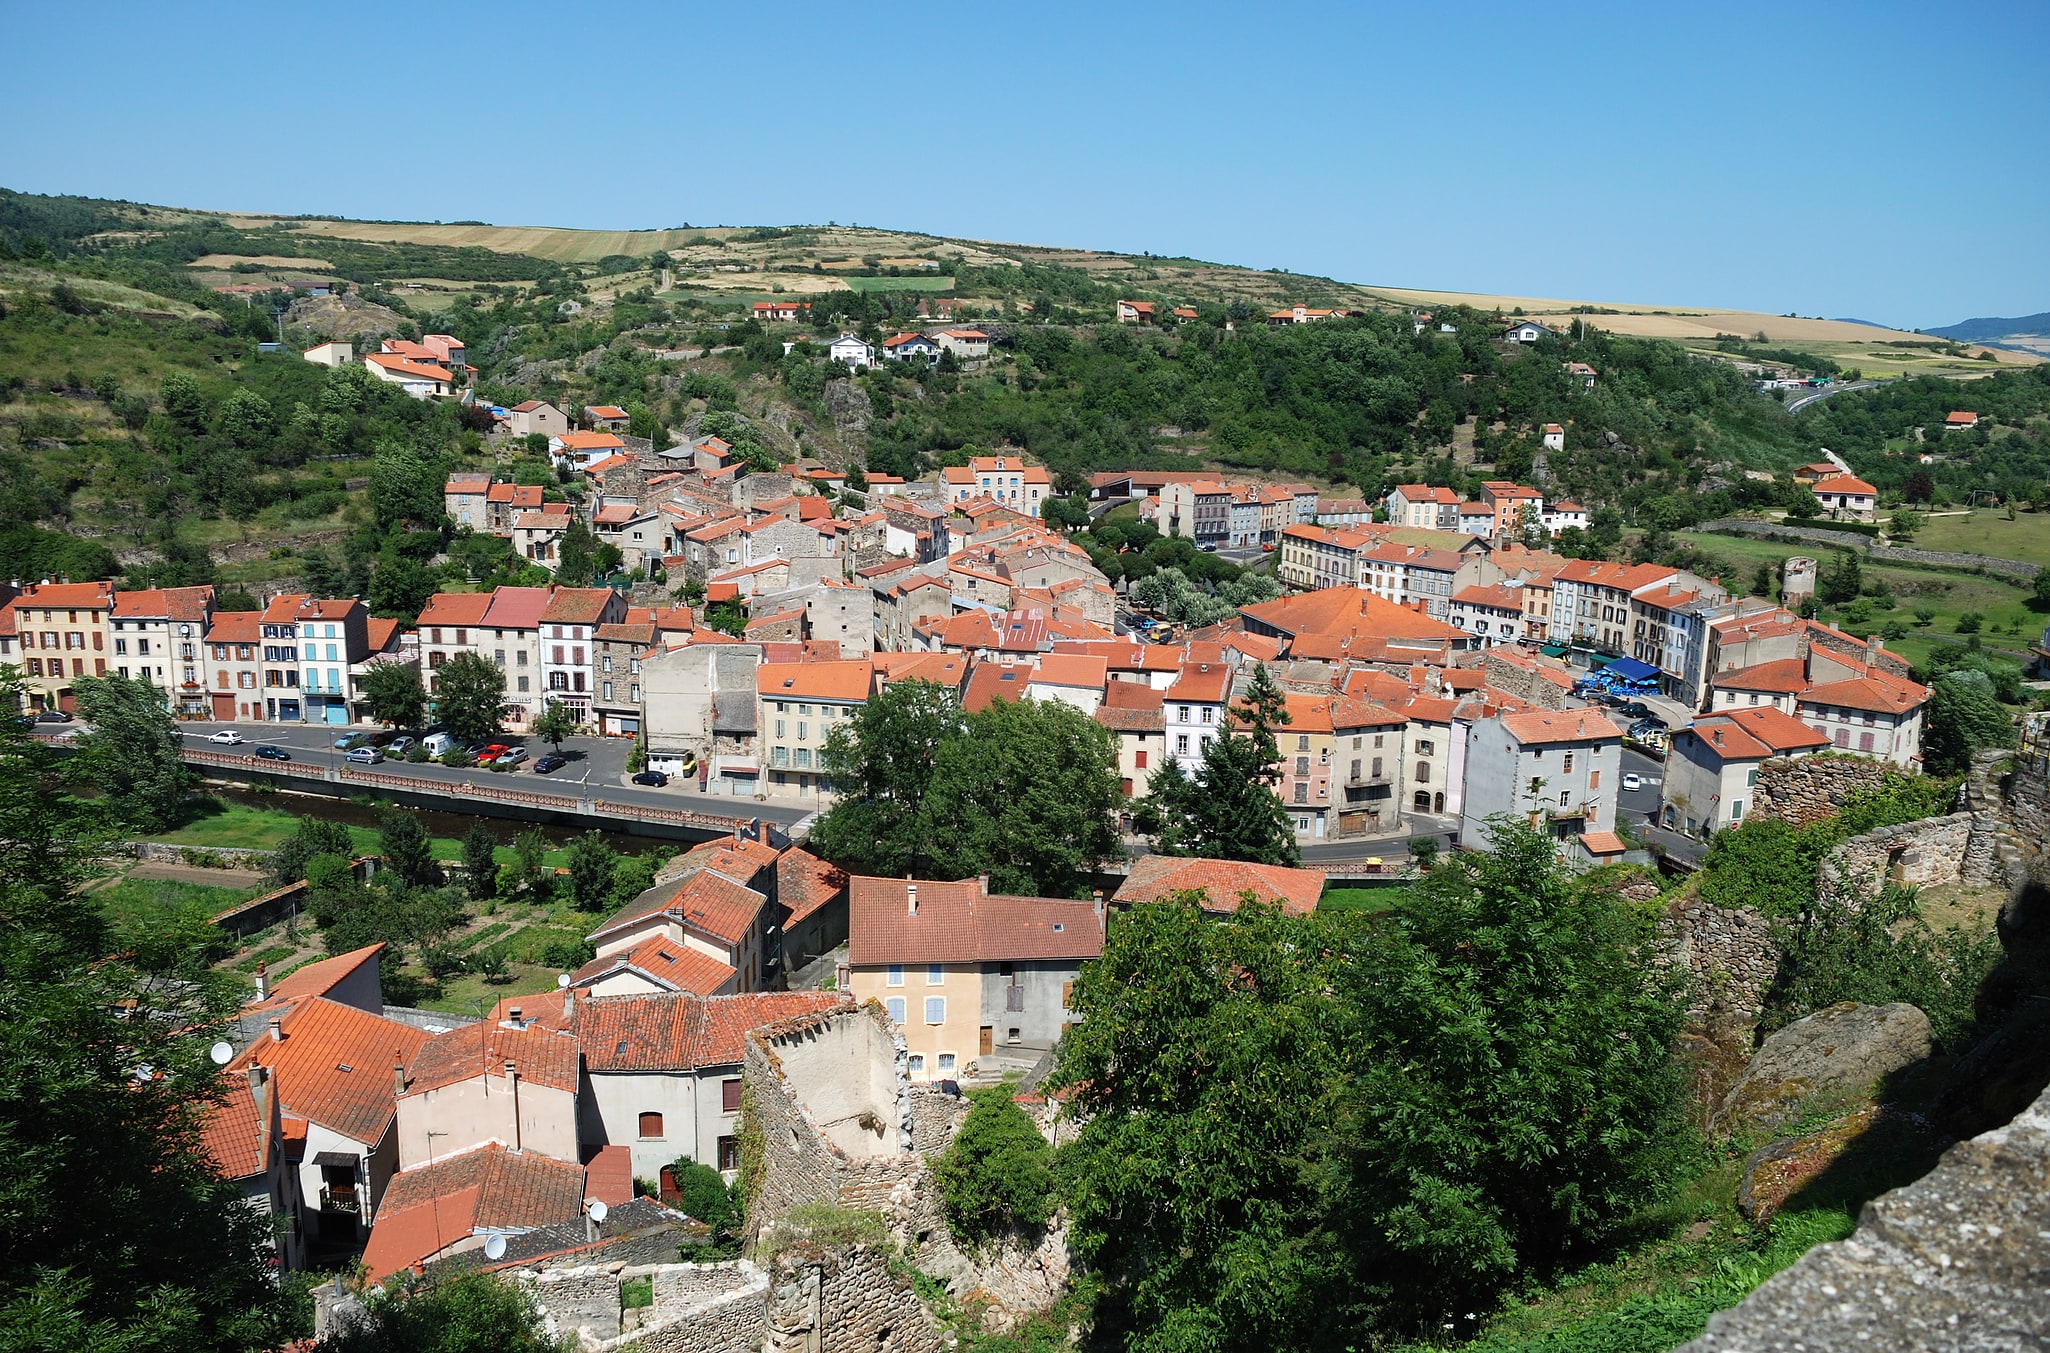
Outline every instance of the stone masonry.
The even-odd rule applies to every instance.
[[[1770,758],[1760,763],[1757,783],[1753,788],[1753,807],[1747,816],[1777,818],[1797,827],[1837,815],[1851,790],[1876,787],[1895,766],[1875,758],[1824,755],[1796,758]]]
[[[773,1261],[773,1280],[767,1304],[766,1338],[761,1345],[763,1353],[930,1353],[943,1347],[945,1338],[906,1276],[893,1272],[887,1255],[866,1246],[822,1248],[799,1241],[783,1249]]]
[[[1755,1025],[1782,952],[1769,919],[1752,908],[1724,909],[1691,896],[1671,902],[1655,926],[1660,943],[1689,977],[1686,995],[1688,1025],[1699,1028]]]

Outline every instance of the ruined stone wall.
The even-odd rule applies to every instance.
[[[766,1337],[761,1344],[764,1353],[931,1353],[944,1347],[944,1336],[905,1275],[892,1271],[888,1256],[871,1248],[825,1249],[797,1243],[776,1256],[767,1301]]]
[[[1749,1026],[1756,1024],[1765,994],[1777,970],[1782,952],[1768,917],[1751,908],[1724,909],[1691,896],[1671,902],[1655,927],[1658,939],[1687,977],[1688,1024],[1696,1027]]]
[[[920,1153],[929,1154],[944,1150],[965,1118],[970,1106],[966,1096],[945,1094],[930,1084],[920,1084],[911,1086],[912,1148]]]
[[[574,1335],[583,1353],[603,1353],[630,1346],[648,1353],[756,1353],[764,1334],[770,1283],[767,1273],[743,1260],[719,1264],[593,1265],[541,1272],[523,1271],[512,1276],[533,1290],[549,1335]],[[622,1312],[621,1284],[641,1278],[651,1279],[652,1305]]]
[[[1885,880],[1921,888],[1961,884],[1972,887],[2015,887],[2028,877],[2022,854],[2010,828],[1999,813],[1966,811],[1883,828],[1846,840],[1825,858],[1818,883],[1818,895],[1827,900],[1847,888],[1875,892]]]
[[[1510,662],[1489,651],[1482,663],[1485,680],[1488,686],[1512,695],[1535,707],[1559,711],[1567,707],[1570,692],[1527,667]]]
[[[1771,817],[1799,826],[1837,815],[1847,795],[1853,790],[1878,786],[1888,771],[1898,769],[1889,763],[1872,758],[1824,755],[1795,758],[1770,758],[1760,763],[1757,783],[1753,788],[1753,803],[1747,817]]]

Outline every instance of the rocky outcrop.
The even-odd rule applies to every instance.
[[[1854,1150],[1867,1161],[1879,1155],[1891,1160],[1922,1160],[1925,1166],[1934,1135],[1928,1123],[1919,1116],[1888,1106],[1867,1104],[1811,1133],[1778,1139],[1755,1151],[1744,1161],[1736,1202],[1740,1213],[1755,1223],[1766,1223],[1789,1199],[1823,1176]]]
[[[1924,1012],[1903,1002],[1874,1007],[1845,1001],[1801,1018],[1767,1038],[1723,1103],[1716,1125],[1724,1132],[1745,1128],[1773,1128],[1793,1121],[1805,1111],[1864,1094],[1876,1081],[1928,1057],[1932,1050],[1930,1027]]]
[[[285,326],[302,329],[321,338],[353,341],[359,338],[378,338],[397,334],[403,319],[398,313],[384,306],[368,302],[353,294],[321,297],[305,297],[293,302],[284,318]]]
[[[2050,1269],[2050,1092],[2007,1125],[1950,1148],[1929,1175],[1867,1203],[1856,1232],[1846,1240],[1817,1246],[1734,1308],[1712,1316],[1702,1337],[1685,1346],[1680,1353],[1870,1353],[1878,1349],[1940,1352],[2042,1348],[2050,1339],[2050,1303],[2042,1278]]]

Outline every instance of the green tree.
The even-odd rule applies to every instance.
[[[574,735],[578,726],[575,713],[565,705],[550,699],[536,718],[531,730],[533,737],[548,742],[558,753],[564,740]]]
[[[1817,581],[1817,595],[1819,600],[1828,605],[1843,605],[1855,600],[1861,592],[1863,583],[1861,568],[1857,554],[1851,551],[1843,551],[1838,553],[1830,565],[1819,570]]]
[[[265,1269],[268,1229],[241,1204],[241,1188],[220,1179],[200,1140],[206,1119],[231,1086],[206,1059],[206,1049],[238,1007],[240,994],[185,937],[157,932],[149,919],[115,936],[85,888],[114,844],[97,809],[68,794],[56,757],[17,724],[0,725],[0,1140],[8,1143],[9,1167],[0,1184],[0,1348],[78,1349],[101,1353],[172,1353],[272,1349],[306,1333],[287,1294]],[[23,693],[13,669],[0,667],[0,707],[18,708]]]
[[[417,887],[440,883],[441,874],[429,838],[416,813],[394,806],[385,811],[380,820],[380,851],[385,865],[393,870],[409,885]]]
[[[1762,598],[1771,599],[1777,595],[1779,579],[1779,570],[1771,560],[1764,560],[1759,563],[1751,581],[1751,594]]]
[[[190,374],[182,371],[170,371],[162,377],[159,388],[165,414],[185,432],[194,433],[204,430],[208,420],[208,408],[206,399],[197,382]]]
[[[965,727],[939,746],[918,820],[925,853],[940,878],[965,878],[987,873],[993,890],[1022,895],[1072,897],[1084,891],[1085,875],[1121,853],[1114,816],[1124,802],[1116,771],[1116,735],[1073,707],[1057,701],[998,701],[967,717]]]
[[[571,842],[567,852],[568,886],[572,904],[580,911],[595,912],[605,909],[613,899],[617,855],[596,830],[578,836]]]
[[[1280,755],[1274,729],[1290,722],[1284,698],[1264,667],[1256,665],[1246,694],[1232,708],[1232,722],[1204,745],[1200,764],[1192,777],[1171,757],[1149,781],[1149,795],[1138,815],[1139,826],[1153,838],[1154,849],[1164,854],[1189,855],[1293,866],[1300,862],[1292,822],[1275,789],[1281,777]]]
[[[364,702],[373,718],[391,728],[418,728],[425,722],[427,697],[418,667],[415,663],[391,661],[372,664],[362,679],[361,687]]]
[[[192,776],[182,761],[183,736],[168,712],[163,693],[145,680],[117,675],[75,678],[78,713],[91,727],[74,741],[76,751],[69,770],[77,783],[92,785],[120,820],[142,830],[163,830],[177,821],[183,811]]]
[[[562,1353],[568,1342],[547,1337],[533,1294],[528,1289],[486,1273],[462,1272],[377,1289],[368,1298],[363,1320],[344,1322],[318,1345],[317,1353]]]
[[[580,517],[573,517],[560,543],[558,560],[554,579],[565,587],[588,587],[597,576],[595,563],[596,543],[591,533]]]
[[[273,854],[270,877],[274,885],[281,886],[308,878],[308,863],[317,857],[330,856],[347,860],[353,853],[353,839],[348,827],[338,822],[311,817],[300,817],[293,833],[281,843]]]
[[[1968,770],[1974,755],[1982,749],[2013,746],[2013,723],[1994,693],[1992,682],[1984,673],[1967,669],[1948,672],[1936,678],[1931,688],[1923,746],[1925,768],[1930,774],[1947,775]]]
[[[830,778],[838,798],[813,827],[814,850],[852,872],[893,877],[930,869],[920,815],[939,750],[965,727],[965,717],[952,694],[931,682],[907,681],[890,686],[829,735],[819,757],[821,768]]]
[[[335,558],[332,552],[321,545],[310,546],[302,553],[300,569],[300,587],[310,595],[319,598],[333,598],[348,595],[350,590],[347,572]]]
[[[370,478],[370,501],[377,525],[384,528],[403,522],[411,522],[424,527],[439,526],[445,515],[444,478],[440,467],[407,447],[387,443],[377,447]]]
[[[2032,599],[2036,609],[2050,609],[2050,568],[2043,568],[2035,577],[2032,584]]]
[[[435,673],[436,685],[433,697],[435,719],[455,737],[464,742],[478,742],[500,731],[504,703],[505,677],[501,669],[479,654],[464,651],[449,658]]]
[[[545,864],[545,857],[549,849],[548,840],[538,828],[530,828],[516,835],[513,845],[515,860],[510,869],[514,888],[538,900],[547,897],[551,876]]]
[[[972,1107],[947,1150],[932,1162],[932,1173],[941,1193],[946,1218],[955,1237],[977,1247],[1006,1235],[1028,1237],[1046,1224],[1055,1194],[1050,1148],[1031,1118],[1014,1102],[1012,1087],[1005,1085],[976,1090],[970,1093]]]
[[[473,823],[462,842],[462,857],[465,870],[465,890],[470,900],[477,903],[495,896],[498,871],[495,858],[498,841],[488,826],[480,819]]]
[[[744,1216],[735,1188],[727,1185],[718,1171],[685,1155],[677,1159],[670,1168],[677,1191],[676,1208],[692,1219],[706,1225],[711,1231],[710,1242],[700,1257],[715,1258],[738,1253]]]

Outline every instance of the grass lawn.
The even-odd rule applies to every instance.
[[[1872,598],[1866,620],[1845,619],[1841,608],[1824,608],[1819,618],[1836,621],[1846,632],[1862,637],[1893,622],[1907,628],[1906,637],[1886,640],[1888,647],[1917,664],[1945,643],[1965,643],[1971,636],[1958,632],[1958,623],[1967,613],[1976,612],[1983,618],[1978,636],[1984,647],[2018,662],[2050,618],[2030,607],[2030,590],[2000,578],[1957,571],[1915,568],[1860,560],[1866,585],[1882,580],[1893,593],[1895,604],[1891,610]],[[1830,567],[1835,551],[1799,548],[1778,542],[1683,531],[1676,536],[1724,565],[1723,584],[1733,590],[1748,591],[1760,561],[1771,561],[1776,567],[1786,558],[1803,552],[1819,559],[1824,570]],[[1921,623],[1916,611],[1933,612],[1927,625]]]
[[[1402,895],[1402,889],[1394,887],[1357,888],[1333,887],[1326,890],[1318,901],[1318,910],[1328,912],[1357,912],[1370,914],[1393,909]]]
[[[1981,509],[1958,515],[1942,514],[1925,516],[1924,526],[1916,532],[1911,543],[1913,548],[1979,553],[2050,566],[2050,513],[2017,513],[2015,520],[2007,520],[2006,509]]]
[[[296,831],[300,816],[286,811],[207,801],[214,807],[175,831],[156,835],[150,839],[176,845],[205,846],[226,849],[273,850]],[[349,829],[354,847],[359,854],[377,853],[381,847],[376,829],[351,825]],[[454,861],[462,858],[462,843],[454,838],[430,837],[430,844],[437,860]],[[568,850],[556,847],[545,854],[543,863],[551,867],[568,865]],[[514,862],[516,855],[511,846],[501,845],[495,851],[495,860],[502,865]]]
[[[480,974],[466,973],[446,979],[437,993],[424,998],[422,1007],[447,1013],[480,1016],[487,1013],[498,1000],[508,995],[555,990],[558,970],[537,964],[512,963],[506,967],[506,982],[490,983]]]
[[[202,919],[208,918],[256,895],[254,890],[218,887],[160,879],[123,879],[94,892],[104,914],[118,928],[132,921],[190,912]]]
[[[956,280],[952,276],[908,275],[904,276],[847,276],[837,280],[854,292],[945,292],[953,289]]]

